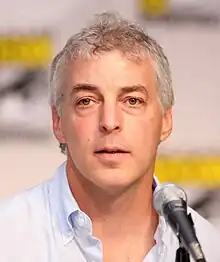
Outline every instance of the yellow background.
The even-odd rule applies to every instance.
[[[0,35],[0,63],[7,65],[8,64],[20,64],[26,66],[43,66],[49,63],[52,56],[53,48],[52,42],[51,38],[47,35]]]

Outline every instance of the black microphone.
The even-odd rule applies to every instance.
[[[197,238],[195,230],[192,219],[187,213],[187,198],[186,194],[183,189],[176,185],[171,183],[165,183],[156,187],[153,197],[153,204],[155,209],[158,214],[163,216],[170,226],[175,234],[181,242],[186,249],[191,255],[196,262],[204,262],[206,261],[200,244]]]

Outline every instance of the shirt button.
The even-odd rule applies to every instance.
[[[85,226],[85,220],[83,216],[79,215],[76,220],[78,225],[81,227]]]

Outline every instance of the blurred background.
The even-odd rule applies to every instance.
[[[109,10],[115,10],[119,12],[126,18],[134,20],[140,24],[144,29],[162,45],[170,61],[176,98],[176,104],[174,108],[174,129],[171,138],[161,146],[156,168],[156,174],[162,182],[169,181],[176,183],[184,187],[188,195],[190,205],[211,222],[220,228],[220,105],[220,74],[219,70],[220,52],[220,0],[214,0],[89,0],[53,0],[44,1],[24,0],[20,1],[2,0],[0,11],[0,158],[0,200],[20,192],[25,189],[33,186],[54,175],[56,168],[65,158],[60,152],[57,143],[52,135],[50,109],[48,103],[48,67],[53,56],[63,47],[70,35],[76,33],[90,19],[92,14]]]

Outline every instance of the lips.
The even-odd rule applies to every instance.
[[[104,146],[106,147],[98,148],[94,153],[95,157],[104,165],[109,167],[109,166],[113,167],[121,165],[124,161],[127,161],[129,156],[130,156],[130,152],[124,148],[117,146]]]
[[[103,149],[99,149],[94,152],[97,154],[119,154],[128,153],[130,152],[120,148],[101,148]]]

